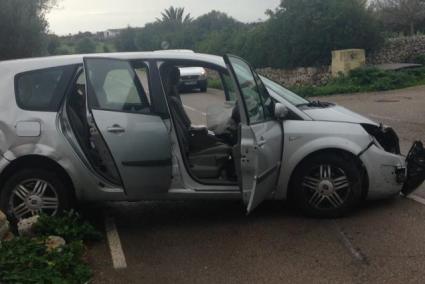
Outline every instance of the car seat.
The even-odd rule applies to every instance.
[[[224,143],[214,136],[209,134],[207,128],[193,128],[190,119],[187,114],[179,94],[178,87],[180,79],[180,72],[178,68],[174,66],[167,66],[162,69],[164,84],[171,114],[176,131],[183,149],[188,158],[190,169],[196,177],[205,179],[212,178],[218,178],[231,159],[232,147]]]

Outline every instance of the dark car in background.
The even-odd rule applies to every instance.
[[[180,80],[179,89],[182,91],[191,91],[195,89],[199,89],[202,92],[206,92],[208,88],[208,82],[207,73],[205,69],[201,67],[181,67],[180,69],[179,67],[180,73]]]

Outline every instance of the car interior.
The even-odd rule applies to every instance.
[[[235,172],[235,167],[233,153],[233,149],[237,142],[237,127],[240,121],[236,102],[231,103],[232,109],[225,111],[217,111],[217,106],[208,108],[206,116],[208,121],[217,120],[218,116],[222,116],[217,125],[210,127],[207,125],[196,126],[187,113],[186,109],[192,109],[185,105],[181,97],[187,94],[180,94],[179,90],[180,74],[179,66],[165,63],[161,66],[161,77],[164,89],[167,99],[171,115],[179,142],[183,157],[190,174],[203,183],[216,183],[225,182],[235,183],[237,179]],[[222,92],[223,102],[226,102],[225,94]],[[220,73],[221,80],[224,75]],[[203,94],[193,94],[201,96]]]
[[[238,127],[240,120],[237,104],[231,97],[235,95],[230,93],[235,89],[229,75],[222,71],[214,71],[222,86],[218,95],[220,99],[219,103],[209,105],[205,114],[206,122],[195,121],[188,115],[187,108],[182,99],[179,86],[180,80],[180,65],[163,64],[160,69],[160,73],[170,112],[185,165],[192,177],[199,182],[206,184],[236,184],[237,180],[233,153],[238,141]],[[120,178],[108,149],[96,127],[90,126],[88,119],[86,107],[87,102],[85,74],[82,68],[78,73],[69,92],[66,108],[68,119],[78,142],[83,151],[96,171],[109,181],[115,184],[120,184]],[[136,70],[145,93],[150,101],[149,87],[145,71]]]
[[[110,157],[109,151],[95,127],[91,127],[87,117],[86,102],[87,104],[86,87],[86,83],[84,71],[80,70],[75,81],[70,90],[70,93],[68,97],[67,108],[68,119],[78,142],[83,152],[90,161],[91,165],[95,167],[96,171],[109,181],[115,184],[120,184],[120,179],[119,175],[116,170],[114,162]]]

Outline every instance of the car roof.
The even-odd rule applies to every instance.
[[[184,60],[199,61],[219,66],[225,68],[225,64],[223,58],[218,56],[206,54],[188,52],[172,51],[156,51],[152,52],[132,52],[110,53],[88,54],[67,55],[31,58],[0,61],[0,77],[6,73],[19,73],[27,71],[66,65],[82,64],[84,58],[113,58],[127,60],[145,59],[170,60]]]

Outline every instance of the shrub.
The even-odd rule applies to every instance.
[[[216,89],[223,90],[223,88],[222,83],[220,79],[215,79],[209,78],[208,81],[208,87],[211,88]]]
[[[85,222],[81,219],[80,215],[74,212],[68,212],[61,216],[52,217],[45,215],[41,215],[35,227],[35,229],[38,234],[47,236],[50,235],[60,236],[68,242],[84,240],[82,241],[96,241],[101,239],[102,235],[89,223]]]
[[[292,90],[300,95],[305,97],[314,96],[323,96],[335,94],[339,94],[376,91],[383,91],[403,88],[415,85],[425,84],[425,68],[420,68],[395,71],[386,71],[373,68],[361,68],[351,71],[348,75],[339,77],[332,80],[325,85],[321,86],[305,86],[293,87]]]
[[[423,55],[418,55],[414,60],[415,63],[425,65],[425,54],[421,54]]]
[[[81,261],[84,251],[84,244],[80,241],[75,241],[58,250],[49,253],[46,249],[43,238],[32,239],[22,238],[17,238],[8,242],[3,242],[0,246],[0,283],[7,283],[87,283],[90,279],[92,275],[91,271],[87,264]]]

